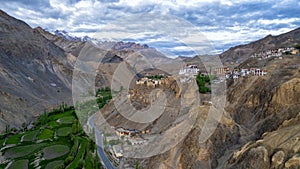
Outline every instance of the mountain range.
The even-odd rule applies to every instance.
[[[0,38],[1,80],[1,109],[0,128],[3,132],[7,123],[10,127],[15,128],[28,125],[32,120],[36,116],[51,108],[56,107],[63,102],[72,104],[72,97],[71,93],[73,68],[82,48],[89,46],[91,50],[99,50],[99,47],[95,48],[86,41],[75,37],[69,36],[67,32],[63,32],[57,31],[55,35],[39,27],[32,29],[29,25],[22,21],[12,17],[0,10],[0,28],[1,40]],[[168,59],[153,48],[150,48],[146,45],[140,45],[135,43],[113,42],[99,42],[104,51],[106,56],[101,61],[105,63],[100,67],[97,76],[97,84],[100,86],[109,86],[113,73],[119,62],[124,60],[133,67],[137,72],[139,68],[147,67],[152,68],[154,63],[160,63]],[[151,58],[150,55],[153,56],[153,62],[149,63],[144,57]],[[135,51],[143,49],[143,54]]]

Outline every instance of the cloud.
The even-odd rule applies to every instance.
[[[266,19],[259,19],[257,22],[260,24],[268,25],[275,24],[290,24],[295,22],[300,21],[300,18],[284,18],[282,19],[272,19],[274,20]]]
[[[247,43],[258,39],[270,34],[277,35],[296,28],[300,26],[300,3],[296,0],[285,0],[281,1],[271,0],[174,0],[167,1],[163,0],[88,0],[68,0],[64,1],[54,0],[45,0],[35,1],[25,0],[23,1],[13,0],[1,2],[2,9],[11,15],[26,22],[33,27],[40,26],[53,31],[57,29],[64,29],[77,36],[87,35],[92,36],[100,32],[103,40],[108,39],[119,39],[136,41],[140,43],[147,43],[152,46],[174,53],[189,53],[187,43],[176,42],[176,31],[183,29],[188,32],[181,35],[182,37],[191,34],[201,34],[201,36],[206,38],[206,42],[211,44],[215,49],[213,50],[204,50],[205,52],[222,51],[227,49],[235,45]],[[188,36],[189,38],[184,40],[193,45],[191,47],[198,50],[203,49],[203,42],[196,43],[197,39],[192,36]],[[175,23],[176,19],[171,19],[167,17],[169,15],[183,20],[187,22],[183,26],[181,22]],[[186,29],[187,25],[198,28],[194,30]],[[154,31],[162,29],[170,32],[160,33]],[[165,22],[157,22],[157,18],[167,19]],[[127,19],[133,16],[140,16],[135,20]],[[147,18],[145,14],[152,14],[153,18]],[[168,33],[173,37],[164,37]],[[114,26],[114,22],[120,23]]]

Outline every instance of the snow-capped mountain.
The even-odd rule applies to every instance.
[[[87,36],[79,37],[78,37],[74,35],[73,35],[68,32],[64,30],[56,30],[52,33],[63,38],[70,41],[84,41],[82,42],[91,40],[93,39]]]

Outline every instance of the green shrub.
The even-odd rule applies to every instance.
[[[73,161],[74,157],[75,156],[70,155],[64,160],[64,164],[67,165],[71,163]]]
[[[69,154],[69,155],[73,156],[76,156],[79,144],[77,137],[76,139],[75,137],[74,142],[74,143]]]
[[[212,76],[201,76],[199,73],[196,78],[196,81],[199,88],[199,92],[202,93],[212,92],[211,91],[211,89],[210,88],[205,86],[207,82],[208,83],[210,84],[211,83],[211,79],[215,78]]]
[[[13,135],[7,138],[6,143],[7,144],[16,144],[20,143],[20,142],[22,135],[23,134],[16,134],[18,135]]]
[[[202,93],[206,93],[211,92],[211,89],[205,86],[200,86],[199,88],[199,92]]]
[[[54,134],[54,131],[49,129],[45,129],[43,130],[42,130],[40,134],[39,134],[37,138],[40,140],[44,140],[53,138]]]
[[[76,167],[80,169],[83,168],[84,162],[81,158],[78,163],[78,167]]]

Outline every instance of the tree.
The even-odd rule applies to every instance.
[[[296,44],[295,47],[296,49],[300,50],[300,44]]]
[[[136,167],[134,168],[139,169],[139,163],[140,162],[136,161]]]
[[[39,121],[39,123],[42,125],[46,124],[48,119],[48,114],[49,113],[45,112],[40,116]]]
[[[210,88],[209,88],[205,86],[200,86],[199,88],[199,92],[202,93],[204,93],[211,92]]]
[[[64,102],[62,102],[59,109],[60,109],[60,111],[64,112],[67,107],[67,103],[66,105]]]
[[[77,134],[79,132],[78,127],[78,121],[76,118],[73,122],[72,127],[72,132],[73,134]]]
[[[209,83],[211,83],[211,79],[214,77],[210,76],[205,76],[203,77],[199,75],[201,74],[198,74],[196,78],[196,82],[197,82],[199,88],[199,92],[202,93],[212,92],[210,91],[212,90],[204,85],[207,83],[211,84]]]
[[[10,131],[10,126],[11,125],[7,124],[5,130],[5,134],[8,134]]]

